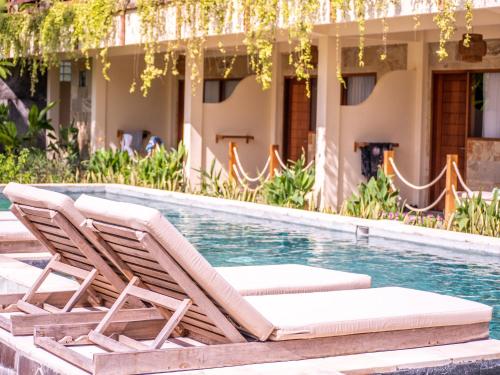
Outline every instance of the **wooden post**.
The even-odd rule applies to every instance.
[[[383,171],[386,176],[391,177],[395,175],[392,165],[389,160],[391,158],[394,160],[395,153],[394,150],[385,150],[384,152],[383,165]]]
[[[457,190],[458,180],[457,175],[453,163],[454,161],[458,165],[458,155],[454,154],[448,154],[446,160],[446,183],[445,206],[445,220],[448,220],[455,211],[456,205],[455,198],[453,193],[452,186]]]
[[[236,158],[235,153],[236,143],[234,142],[229,142],[229,155],[228,153],[229,158],[228,171],[228,175],[230,180],[234,181],[236,177],[235,174],[234,167],[236,164]]]
[[[273,145],[275,144],[271,145],[270,144],[269,153],[270,160],[269,169],[269,177],[272,178],[275,176],[275,169],[279,166],[277,158],[276,153],[279,152],[279,145]]]

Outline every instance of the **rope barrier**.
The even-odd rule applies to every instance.
[[[276,158],[277,159],[279,164],[283,170],[286,170],[287,168],[286,164],[283,162],[277,150],[274,150],[274,151]]]
[[[446,188],[445,188],[440,195],[433,203],[428,206],[423,208],[419,208],[413,207],[405,203],[404,206],[408,209],[415,212],[422,212],[427,211],[431,209],[437,205],[441,199],[445,196],[446,192]]]
[[[454,197],[457,202],[461,202],[461,200],[454,185],[452,184],[451,186]]]
[[[452,163],[456,173],[459,181],[462,186],[470,198],[471,197],[474,195],[474,192],[470,189],[468,187],[465,183],[461,175],[457,165],[455,161],[452,162],[454,163]]]
[[[389,161],[391,164],[397,177],[405,184],[410,187],[416,190],[422,190],[427,189],[437,183],[443,176],[446,172],[446,165],[437,177],[432,181],[425,185],[414,185],[404,178],[396,166],[394,162],[393,158],[389,158]]]
[[[241,174],[244,178],[250,182],[256,182],[261,180],[269,166],[270,162],[270,158],[269,156],[264,167],[262,171],[254,178],[249,177],[245,172],[240,160],[236,147],[233,150],[234,152],[236,163],[238,167],[240,170]]]
[[[241,177],[236,166],[237,165],[233,165],[233,170],[239,183],[243,186],[248,190],[252,192],[254,192],[260,189],[262,185],[260,185],[253,189],[248,186],[249,185],[245,183]]]

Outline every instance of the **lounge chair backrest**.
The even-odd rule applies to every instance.
[[[210,335],[217,341],[217,336],[224,336],[223,332],[207,317],[207,313],[189,290],[180,286],[185,284],[168,270],[167,259],[172,259],[218,309],[243,332],[262,340],[267,339],[273,330],[273,325],[248,303],[206,260],[193,246],[158,210],[134,204],[117,202],[85,195],[83,195],[75,202],[75,206],[88,219],[89,223],[107,242],[148,288],[156,292],[181,300],[187,297],[191,298],[195,304],[189,310],[182,322],[183,327],[197,334]]]
[[[14,214],[52,254],[59,254],[59,261],[87,271],[96,268],[99,272],[90,285],[93,292],[106,304],[112,304],[126,285],[127,280],[117,268],[107,257],[103,257],[100,251],[88,241],[88,236],[82,233],[80,225],[86,220],[74,206],[74,201],[66,195],[17,183],[9,183],[2,192],[12,203],[11,209]]]

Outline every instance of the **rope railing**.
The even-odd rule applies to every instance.
[[[407,186],[416,190],[424,190],[429,188],[436,184],[444,175],[446,173],[447,167],[445,166],[436,178],[432,181],[425,185],[417,185],[413,184],[406,179],[401,173],[394,162],[393,157],[388,157],[389,161],[394,171],[396,176]]]
[[[467,193],[469,197],[472,197],[474,194],[474,192],[466,185],[455,161],[454,160],[452,164],[458,179],[465,192]]]
[[[283,170],[288,170],[289,168],[283,161],[280,156],[278,151],[276,149],[275,152],[275,156],[280,166]],[[308,170],[314,165],[315,161],[313,158],[304,168],[304,170]]]
[[[447,155],[447,161],[445,166],[435,178],[427,184],[421,185],[413,184],[404,177],[398,168],[394,160],[394,150],[388,150],[384,152],[384,171],[391,181],[391,187],[394,191],[396,188],[392,181],[392,177],[396,176],[403,184],[411,189],[419,191],[428,189],[434,186],[446,175],[446,186],[436,199],[432,203],[427,206],[422,208],[414,207],[404,202],[404,207],[413,212],[423,212],[428,211],[436,207],[439,202],[444,198],[445,208],[444,207],[445,218],[449,219],[455,210],[456,203],[460,201],[456,189],[458,179],[462,185],[466,187],[457,167],[458,155]]]
[[[270,164],[271,159],[269,156],[264,167],[260,173],[255,177],[253,178],[249,176],[246,174],[239,157],[239,155],[236,147],[235,146],[233,150],[234,154],[236,163],[232,166],[237,166],[243,178],[250,182],[254,182],[261,181],[265,174]]]

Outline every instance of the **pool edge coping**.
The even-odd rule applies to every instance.
[[[500,255],[500,238],[414,226],[393,220],[372,220],[333,214],[282,207],[256,203],[239,201],[193,194],[169,191],[145,187],[117,184],[32,184],[39,187],[50,188],[56,191],[88,194],[99,193],[121,194],[137,198],[144,198],[152,200],[160,200],[165,197],[171,202],[178,203],[182,205],[206,209],[260,219],[265,214],[266,220],[286,222],[293,218],[295,224],[300,224],[310,227],[340,231],[355,234],[360,226],[368,229],[370,237],[377,237],[402,240],[409,242],[453,249],[463,252],[473,252],[479,254]],[[6,185],[0,184],[0,193]]]

